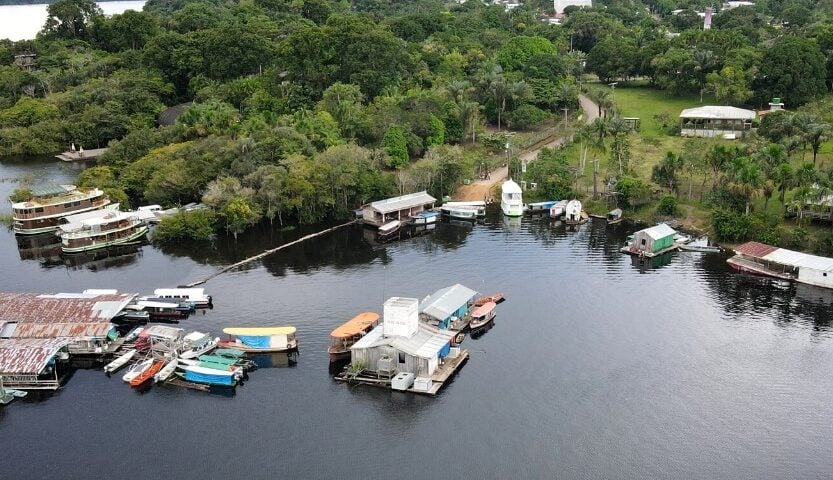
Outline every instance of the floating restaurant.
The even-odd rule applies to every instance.
[[[372,226],[379,227],[393,221],[404,221],[415,215],[433,207],[436,199],[424,191],[409,194],[373,202],[362,207],[362,219],[364,223]]]
[[[785,280],[794,280],[798,282],[828,288],[833,288],[833,259],[780,248],[757,242],[747,242],[735,248],[736,255],[727,260],[730,266],[739,271],[763,275]]]

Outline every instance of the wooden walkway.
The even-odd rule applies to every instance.
[[[325,234],[347,226],[355,224],[357,220],[352,221],[342,224],[311,234],[305,236],[272,249],[267,250],[259,254],[227,266],[217,271],[202,279],[181,286],[181,288],[190,288],[201,285],[214,278],[222,274],[246,264],[262,258],[276,252],[302,242]]]
[[[82,153],[78,151],[67,151],[55,156],[57,158],[66,162],[95,160],[109,149],[107,148],[86,150]]]
[[[415,390],[412,386],[403,392],[414,393],[423,395],[436,396],[455,373],[459,370],[469,357],[469,352],[466,350],[461,350],[459,355],[455,358],[446,358],[443,364],[439,366],[431,376],[432,384],[431,388],[427,391],[423,391]],[[360,384],[374,386],[391,390],[391,378],[379,378],[371,373],[351,374],[344,372],[334,377],[335,380],[352,384]]]

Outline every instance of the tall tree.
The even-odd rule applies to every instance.
[[[103,15],[102,11],[93,0],[58,0],[47,7],[47,18],[42,30],[45,35],[65,39],[87,39],[87,26],[95,17]]]

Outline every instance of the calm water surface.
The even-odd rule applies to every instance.
[[[535,218],[511,223],[494,213],[482,224],[472,227],[442,224],[434,234],[382,246],[369,243],[359,227],[305,243],[209,282],[206,287],[215,298],[215,309],[182,322],[182,327],[219,333],[223,325],[296,324],[302,348],[294,366],[279,356],[260,360],[273,365],[251,372],[250,380],[231,397],[156,385],[145,393],[130,390],[117,376],[108,379],[99,369],[77,369],[58,393],[28,397],[0,410],[0,446],[4,478],[241,478],[826,478],[833,473],[829,446],[833,438],[831,292],[804,286],[779,287],[764,279],[732,274],[721,256],[681,252],[642,266],[617,251],[628,230],[590,222],[574,233]],[[485,293],[504,291],[509,300],[500,306],[495,326],[481,337],[464,341],[472,358],[437,398],[428,398],[332,382],[326,352],[329,330],[362,310],[377,310],[388,296],[423,296],[457,281]],[[141,293],[199,278],[234,260],[305,233],[276,234],[263,229],[234,243],[224,239],[213,246],[184,246],[163,251],[149,245],[120,257],[91,257],[69,261],[25,244],[20,249],[12,233],[0,231],[0,291],[73,291],[102,286]],[[72,180],[78,167],[49,162],[33,165],[0,163],[0,179],[30,175],[55,181]],[[5,197],[17,184],[0,181],[0,196]]]
[[[47,18],[47,4],[33,4],[29,5],[0,5],[0,39],[7,38],[14,41],[33,39],[42,28]],[[98,3],[105,15],[120,14],[129,9],[139,11],[143,8],[146,0],[131,0],[129,1],[107,1]]]

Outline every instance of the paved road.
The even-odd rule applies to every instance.
[[[457,201],[471,201],[488,200],[493,198],[493,188],[496,184],[501,183],[508,177],[508,166],[504,166],[492,171],[488,179],[479,179],[474,181],[468,185],[463,185],[458,188],[453,195],[453,199]],[[531,148],[520,153],[519,158],[527,162],[530,162],[536,159],[541,149],[546,148],[551,148],[562,145],[567,139],[564,137],[559,137],[547,143],[535,145]],[[579,95],[579,102],[583,112],[582,116],[587,124],[598,118],[598,107],[594,102],[584,95]]]

